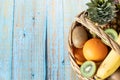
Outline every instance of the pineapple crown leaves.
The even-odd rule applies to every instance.
[[[88,18],[92,21],[101,25],[105,24],[111,21],[116,15],[116,8],[114,2],[114,0],[91,0],[91,2],[87,3],[88,9],[87,10],[88,14]]]
[[[86,4],[90,7],[94,7],[102,5],[100,6],[102,6],[103,3],[105,5],[107,3],[113,3],[115,1],[113,0],[90,0],[92,1]]]

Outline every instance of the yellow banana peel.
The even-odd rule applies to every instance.
[[[95,76],[96,80],[104,80],[105,79],[114,73],[120,66],[120,55],[113,50],[112,49],[105,59],[101,64],[97,71],[96,75]],[[118,44],[120,44],[120,34],[117,41]]]

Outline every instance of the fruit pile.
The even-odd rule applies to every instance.
[[[75,60],[76,64],[79,65],[80,69],[79,69],[81,73],[82,76],[89,79],[90,78],[95,78],[95,80],[105,80],[107,77],[107,80],[120,80],[120,55],[115,52],[115,51],[108,46],[108,42],[106,40],[102,39],[97,35],[93,32],[92,32],[83,26],[82,24],[78,23],[77,23],[71,33],[71,40],[73,44],[73,53]],[[98,27],[99,27],[113,40],[117,43],[120,44],[120,34],[119,36],[120,30],[120,15],[119,17],[120,11],[119,6],[119,1],[115,0],[91,0],[91,2],[87,3],[88,8],[86,11],[87,15],[86,18],[90,20],[95,25]]]

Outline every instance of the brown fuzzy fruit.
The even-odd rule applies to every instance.
[[[73,31],[72,35],[72,39],[73,43],[76,48],[82,48],[84,44],[88,39],[87,33],[83,26],[77,26]]]

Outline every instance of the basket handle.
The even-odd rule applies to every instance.
[[[86,12],[85,11],[81,13],[81,14],[77,16],[75,20],[79,23],[80,23],[91,31],[98,35],[98,36],[109,43],[107,45],[109,46],[114,50],[120,55],[120,48],[119,44],[109,37],[101,28],[102,27],[96,26],[96,25],[91,22],[93,21],[91,21],[84,16],[86,16]]]

